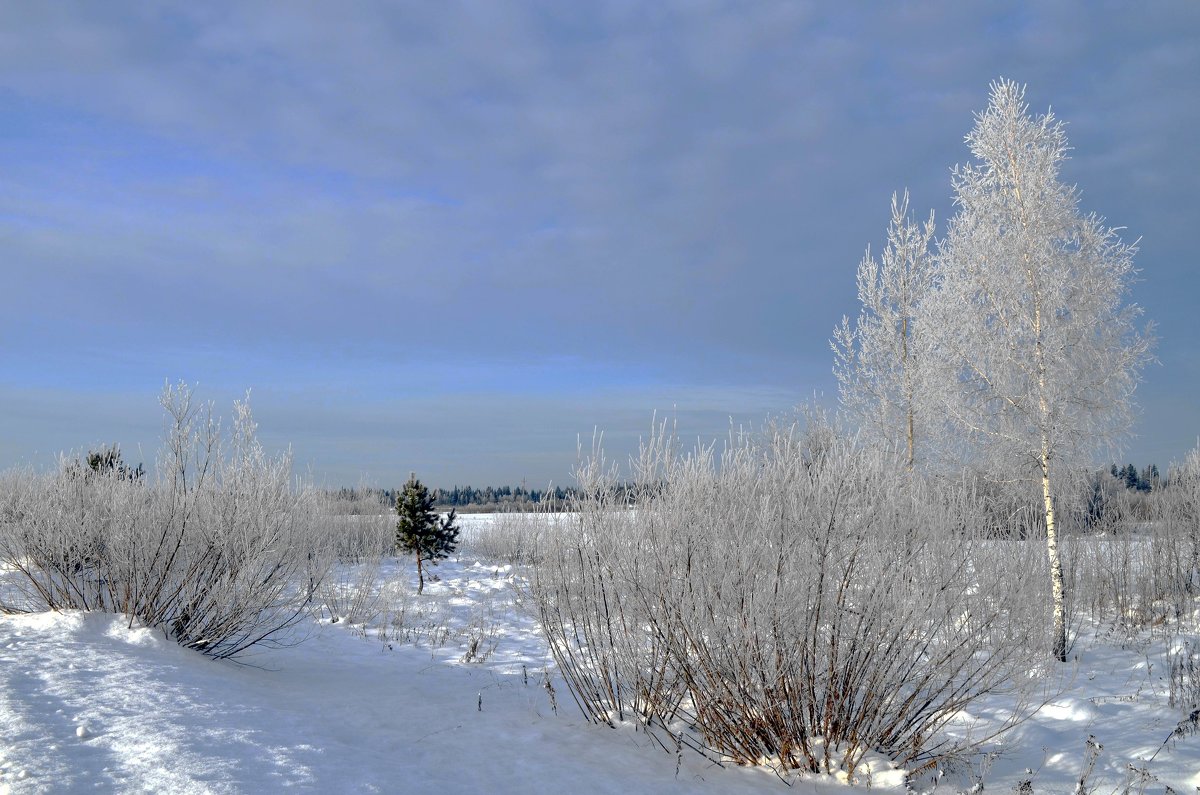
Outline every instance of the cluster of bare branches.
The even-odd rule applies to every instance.
[[[1077,518],[1067,540],[1065,560],[1068,573],[1068,603],[1077,614],[1128,631],[1149,630],[1173,633],[1200,608],[1200,448],[1195,448],[1183,462],[1172,467],[1163,485],[1147,496],[1120,488],[1103,495],[1103,510],[1098,516]]]
[[[292,484],[290,453],[270,458],[255,437],[256,427],[246,402],[236,403],[231,431],[223,433],[210,405],[198,405],[187,386],[166,387],[161,399],[167,427],[154,478],[131,478],[116,469],[91,470],[64,459],[56,472],[40,475],[25,471],[5,472],[0,496],[0,565],[18,576],[6,578],[7,589],[0,596],[0,611],[19,611],[72,609],[119,612],[140,625],[157,628],[182,645],[216,658],[233,657],[259,643],[282,641],[286,631],[304,616],[308,603],[334,561],[336,551],[313,489]]]
[[[539,539],[554,522],[554,512],[546,507],[538,510],[493,513],[489,522],[464,524],[461,549],[475,555],[512,564],[535,564],[539,561],[537,552]]]
[[[584,715],[597,722],[637,721],[666,746],[690,745],[721,760],[853,775],[866,750],[883,751],[902,764],[922,758],[946,741],[939,729],[981,695],[1018,687],[1048,650],[1044,560],[1030,545],[1000,540],[988,529],[982,503],[964,483],[936,484],[906,470],[899,456],[861,448],[820,426],[804,434],[781,430],[763,438],[735,437],[719,455],[712,447],[681,455],[662,428],[642,449],[634,470],[641,489],[634,509],[613,498],[613,473],[599,450],[579,469],[582,496],[576,511],[541,539],[534,591],[555,659]]]

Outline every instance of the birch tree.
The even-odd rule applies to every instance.
[[[919,302],[932,290],[931,243],[935,228],[933,213],[924,224],[919,224],[908,214],[909,196],[906,190],[901,198],[893,193],[887,243],[879,262],[872,255],[869,247],[857,269],[857,289],[862,308],[853,328],[845,315],[831,342],[835,357],[834,373],[838,380],[840,401],[846,417],[859,428],[865,438],[894,450],[904,450],[908,467],[913,467],[918,443],[918,398],[917,357],[913,342],[914,320]]]
[[[1060,482],[1070,470],[1116,448],[1130,427],[1133,394],[1140,371],[1149,358],[1150,334],[1134,328],[1141,308],[1124,302],[1132,275],[1135,246],[1126,244],[1096,215],[1082,215],[1078,208],[1078,191],[1059,179],[1068,146],[1063,126],[1052,114],[1030,117],[1021,85],[1003,80],[991,85],[990,103],[966,138],[976,162],[953,170],[956,210],[939,251],[939,290],[923,304],[918,335],[931,345],[928,390],[989,464],[1022,470],[1040,480],[1053,604],[1053,650],[1059,661],[1066,658],[1065,596],[1054,503]]]

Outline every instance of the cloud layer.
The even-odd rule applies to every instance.
[[[366,470],[393,479],[453,449],[445,478],[564,480],[577,433],[597,425],[632,434],[664,400],[723,394],[716,415],[780,409],[832,387],[826,338],[840,315],[855,312],[853,270],[866,244],[882,240],[890,192],[909,187],[915,204],[949,217],[949,167],[969,156],[961,140],[999,75],[1028,83],[1030,103],[1065,118],[1076,154],[1065,175],[1083,189],[1083,203],[1143,240],[1136,298],[1160,325],[1162,366],[1148,372],[1144,401],[1151,406],[1200,387],[1195,318],[1183,297],[1200,294],[1187,233],[1196,217],[1200,99],[1200,10],[1192,3],[991,4],[981,10],[959,3],[854,4],[378,3],[331,9],[327,4],[214,3],[193,7],[18,3],[0,9],[0,105],[6,121],[0,160],[0,224],[6,288],[0,292],[0,381],[10,395],[52,394],[76,407],[56,427],[86,446],[103,425],[101,405],[136,395],[153,430],[153,393],[165,377],[199,380],[221,397],[249,387],[288,394],[262,426],[295,420],[297,453],[337,481]],[[1182,453],[1200,430],[1200,409],[1145,420],[1136,454],[1163,460]],[[8,411],[0,464],[48,448]],[[539,462],[516,471],[497,456],[485,466],[469,463],[473,443]],[[411,443],[408,423],[441,429],[442,437]],[[720,432],[725,423],[699,411],[696,433]],[[393,468],[370,451],[389,442],[397,452]],[[355,418],[377,413],[381,422],[366,429]]]

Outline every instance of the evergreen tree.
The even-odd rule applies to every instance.
[[[1158,488],[1160,477],[1158,469],[1155,464],[1150,464],[1142,470],[1141,477],[1141,481],[1139,485],[1139,490],[1144,491],[1150,491]]]
[[[118,478],[136,481],[141,479],[145,473],[143,466],[139,464],[136,468],[128,468],[123,460],[119,445],[115,444],[99,451],[89,451],[84,459],[88,472],[99,474],[105,474],[114,473]]]
[[[396,546],[399,551],[416,556],[418,579],[418,594],[423,593],[424,579],[423,572],[425,563],[432,565],[445,558],[456,549],[459,529],[455,524],[455,512],[453,508],[443,520],[434,509],[435,498],[412,472],[410,478],[396,498],[397,515]]]

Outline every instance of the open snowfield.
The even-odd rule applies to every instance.
[[[341,622],[312,624],[300,645],[261,652],[238,663],[214,662],[110,614],[46,613],[0,619],[0,787],[10,792],[268,792],[291,788],[322,793],[351,792],[754,792],[778,782],[768,771],[722,771],[698,759],[687,760],[676,778],[675,759],[653,749],[642,735],[586,726],[559,680],[552,678],[558,714],[545,687],[546,650],[533,621],[513,606],[513,572],[464,559],[442,563],[423,597],[451,630],[444,644],[434,629],[417,643],[383,642]],[[484,642],[497,644],[485,663],[462,663],[474,625],[492,609],[497,622]],[[387,575],[410,576],[407,564]]]
[[[413,594],[415,577],[409,560],[386,560],[381,576],[393,585],[391,601],[370,628],[325,617],[304,622],[293,646],[261,650],[237,662],[214,662],[111,614],[47,613],[0,617],[0,791],[18,793],[100,792],[249,793],[278,791],[491,793],[562,792],[838,793],[868,791],[830,778],[790,776],[791,790],[768,768],[719,767],[693,753],[669,754],[632,726],[614,729],[586,724],[556,673],[529,604],[520,591],[528,573],[473,554],[467,550],[437,567],[423,597]],[[1098,637],[1092,632],[1076,642],[1076,661],[1048,675],[1058,693],[1029,721],[1016,728],[986,756],[946,763],[936,793],[964,792],[981,782],[987,792],[1008,792],[1030,779],[1035,793],[1071,793],[1085,765],[1087,739],[1092,735],[1101,748],[1088,784],[1089,793],[1200,791],[1200,734],[1168,738],[1188,713],[1168,707],[1167,652],[1198,641],[1196,634],[1168,639]],[[988,701],[955,726],[985,733],[1011,705]],[[904,791],[903,777],[878,767],[870,791]],[[463,539],[486,527],[490,517],[470,517]],[[932,791],[934,781],[922,781],[916,791]]]

